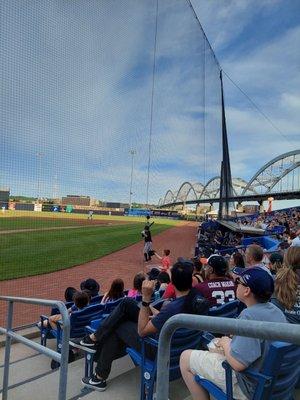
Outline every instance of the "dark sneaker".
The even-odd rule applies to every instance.
[[[105,391],[107,386],[106,380],[100,379],[95,375],[92,375],[92,377],[83,377],[81,381],[84,386],[91,388],[95,390],[101,391]]]
[[[77,339],[73,339],[69,341],[69,342],[71,346],[85,350],[94,350],[94,352],[97,348],[97,343],[91,340],[88,334],[83,339],[81,338]]]
[[[87,335],[82,339],[81,339],[79,344],[86,347],[94,347],[96,344],[96,342],[91,339],[89,335]]]

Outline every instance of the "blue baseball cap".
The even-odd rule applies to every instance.
[[[255,268],[251,268],[241,269],[244,271],[237,273],[238,271],[234,272],[235,274],[240,276],[245,284],[250,288],[252,293],[258,295],[267,294],[271,295],[274,291],[274,280],[272,276],[266,271],[261,268],[257,268],[253,267]]]
[[[245,268],[239,267],[235,267],[233,268],[229,271],[236,275],[240,275],[239,276],[245,271]]]

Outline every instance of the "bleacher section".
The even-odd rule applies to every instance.
[[[11,365],[9,379],[9,400],[57,400],[58,380],[59,370],[52,371],[50,368],[49,358],[38,354],[34,351],[19,344],[14,344],[12,348]],[[101,400],[139,400],[140,371],[139,368],[135,368],[128,355],[114,362],[108,383],[108,388],[105,392],[101,393]],[[68,373],[68,381],[67,400],[100,400],[99,392],[97,392],[83,388],[80,381],[82,376],[83,366],[83,359],[79,359],[74,362],[69,364]],[[170,399],[175,400],[182,400],[188,398],[188,392],[182,381],[178,380],[173,382],[170,387]],[[0,380],[2,383],[3,375],[4,346],[0,350]],[[49,341],[49,347],[55,350],[55,341]]]
[[[33,350],[26,348],[20,344],[14,344],[12,347],[10,372],[9,379],[9,400],[35,400],[39,399],[48,400],[57,400],[58,380],[59,370],[52,371],[50,368],[49,358],[38,354]],[[128,355],[113,363],[112,371],[108,383],[108,387],[106,391],[101,394],[101,400],[138,400],[140,397],[139,389],[140,385],[140,370],[134,366]],[[80,381],[83,369],[83,360],[79,359],[74,362],[69,364],[68,375],[68,381],[67,400],[100,400],[100,393],[83,388]],[[190,400],[191,398],[183,382],[179,379],[170,383],[170,391],[169,398],[172,400]],[[5,347],[0,347],[0,380],[2,383],[3,375],[3,364]],[[300,388],[295,393],[295,400],[300,400]],[[55,341],[49,341],[49,347],[55,350]],[[37,337],[36,342],[40,341]]]

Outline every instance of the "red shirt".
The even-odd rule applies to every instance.
[[[196,289],[209,301],[211,306],[220,305],[236,299],[236,287],[234,281],[228,278],[224,277],[214,279],[205,281],[195,286]]]
[[[161,260],[162,266],[162,271],[167,271],[169,268],[171,264],[170,257],[168,256],[163,256]]]
[[[175,289],[174,285],[171,283],[169,283],[163,295],[163,299],[174,298],[176,298]]]

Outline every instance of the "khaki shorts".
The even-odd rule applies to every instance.
[[[190,357],[190,369],[193,374],[199,374],[204,378],[211,381],[219,387],[226,393],[226,384],[225,371],[222,366],[222,362],[226,359],[224,355],[207,351],[193,350]],[[233,397],[237,400],[247,400],[247,397],[243,393],[237,382],[237,378],[233,370],[232,379],[233,393]]]

